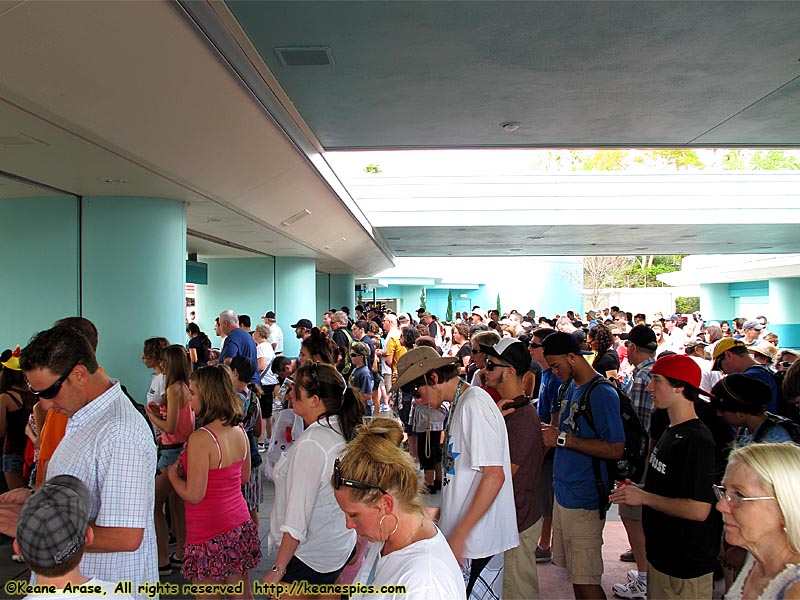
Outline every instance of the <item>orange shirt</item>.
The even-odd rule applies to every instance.
[[[69,418],[53,409],[48,410],[43,428],[39,438],[40,443],[39,454],[39,467],[37,471],[36,485],[41,484],[42,467],[43,461],[49,461],[54,453],[59,443],[63,439]]]

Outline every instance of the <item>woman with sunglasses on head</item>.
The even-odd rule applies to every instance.
[[[751,599],[800,598],[800,481],[800,446],[790,443],[772,444],[750,444],[734,451],[730,456],[722,486],[713,486],[718,500],[716,507],[723,517],[726,542],[748,550],[743,568],[724,598],[731,600],[744,598]]]
[[[335,497],[346,518],[347,526],[369,540],[370,545],[354,584],[373,585],[377,591],[384,585],[405,585],[404,593],[355,594],[350,598],[365,599],[464,600],[465,590],[462,573],[446,539],[429,517],[420,496],[421,489],[417,473],[410,456],[400,448],[404,432],[395,420],[379,418],[360,429],[355,439],[349,443],[342,458],[336,461],[332,479]]]
[[[330,481],[336,457],[353,436],[354,430],[364,415],[364,404],[353,389],[347,387],[341,375],[332,364],[307,362],[294,373],[293,411],[304,420],[306,429],[285,455],[280,457],[274,467],[275,498],[270,519],[270,542],[280,545],[275,561],[264,579],[265,583],[304,581],[316,584],[333,584],[355,552],[356,534],[347,529],[344,515],[336,503]]]

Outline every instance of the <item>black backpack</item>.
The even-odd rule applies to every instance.
[[[776,426],[781,426],[788,432],[793,442],[800,445],[800,425],[788,418],[767,412],[767,420],[761,426],[753,439],[753,443],[757,443],[761,442],[769,431]]]
[[[597,433],[589,400],[591,392],[599,385],[605,384],[613,387],[619,399],[620,414],[625,436],[625,445],[622,457],[618,460],[606,460],[609,486],[603,482],[600,466],[601,459],[592,457],[595,485],[598,491],[600,518],[604,519],[609,506],[608,496],[613,482],[629,480],[638,483],[644,472],[647,454],[648,436],[635,410],[631,398],[612,381],[598,374],[589,383],[580,401],[575,417],[583,416],[591,430]],[[559,392],[559,411],[569,383],[565,381]]]

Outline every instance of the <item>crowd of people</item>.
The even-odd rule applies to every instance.
[[[84,317],[65,318],[0,358],[0,430],[5,433],[2,466],[9,492],[0,497],[0,529],[15,537],[15,555],[31,569],[33,581],[57,587],[95,585],[113,597],[153,597],[148,586],[178,569],[187,581],[228,588],[196,588],[196,597],[254,597],[250,573],[263,560],[258,528],[264,474],[275,486],[267,542],[272,563],[262,584],[352,585],[352,598],[457,598],[488,590],[498,598],[539,598],[537,563],[549,561],[563,568],[577,598],[603,598],[603,530],[609,506],[616,503],[631,546],[620,558],[636,565],[612,591],[621,598],[711,598],[715,570],[721,570],[729,598],[789,598],[800,595],[800,492],[800,428],[796,404],[800,399],[800,354],[779,345],[764,316],[708,323],[699,315],[633,315],[613,307],[552,317],[474,308],[445,323],[421,307],[415,314],[394,312],[370,305],[327,311],[318,327],[308,318],[290,325],[300,343],[299,357],[284,356],[283,332],[271,310],[254,329],[248,316],[225,309],[215,320],[212,338],[194,321],[186,323],[186,344],[172,344],[163,337],[145,339],[141,359],[153,374],[142,404],[97,363],[98,330]],[[440,507],[427,507],[424,496],[441,494]]]

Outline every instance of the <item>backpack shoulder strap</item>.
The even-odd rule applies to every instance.
[[[581,399],[578,414],[584,417],[587,423],[592,430],[597,433],[595,426],[591,408],[590,396],[593,390],[599,385],[605,383],[612,386],[614,385],[603,376],[597,373],[589,383]]]

